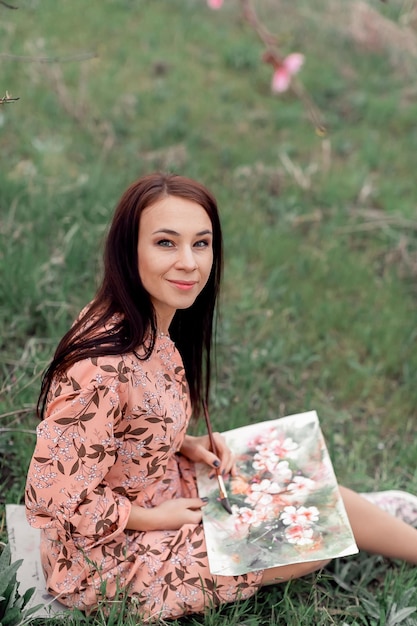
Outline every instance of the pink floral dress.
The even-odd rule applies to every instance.
[[[144,618],[174,618],[188,613],[204,611],[205,607],[249,597],[259,588],[262,572],[233,577],[212,575],[209,570],[202,524],[186,525],[175,531],[135,531],[125,529],[132,504],[153,508],[167,499],[198,496],[193,464],[178,453],[184,438],[191,411],[185,374],[181,358],[172,341],[165,336],[157,338],[154,352],[148,360],[141,360],[134,354],[86,359],[77,363],[55,382],[49,392],[46,416],[38,427],[36,446],[28,473],[26,496],[27,517],[32,526],[42,529],[41,557],[48,588],[63,604],[89,611],[95,608],[100,598],[117,599],[119,592],[127,589],[133,605]]]

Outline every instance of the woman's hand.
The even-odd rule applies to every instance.
[[[136,505],[132,505],[131,512],[126,527],[127,529],[143,531],[164,530],[178,530],[185,524],[199,524],[202,519],[202,513],[201,508],[208,502],[204,499],[198,498],[175,498],[177,499],[168,500],[155,507],[149,508],[144,508]]]
[[[186,434],[180,453],[189,459],[195,462],[201,462],[220,470],[223,475],[229,474],[236,475],[236,469],[234,463],[234,455],[227,445],[225,440],[220,433],[216,432],[213,435],[216,446],[218,457],[210,449],[210,441],[208,435],[195,437]]]

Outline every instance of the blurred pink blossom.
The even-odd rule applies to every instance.
[[[223,4],[223,0],[207,0],[207,5],[212,9],[217,10],[221,8]]]
[[[272,79],[271,88],[274,93],[281,93],[286,91],[289,87],[293,76],[299,72],[304,62],[305,58],[302,53],[291,53],[281,62],[274,65],[274,71]]]

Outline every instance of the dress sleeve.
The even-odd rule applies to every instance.
[[[114,431],[123,414],[124,406],[122,398],[126,393],[126,376],[122,357],[111,358],[87,359],[75,364],[64,376],[55,381],[49,392],[46,416],[37,429],[37,442],[28,473],[26,489],[26,509],[29,523],[38,528],[55,528],[59,534],[81,546],[96,544],[107,541],[124,530],[131,510],[130,500],[111,490],[106,481],[106,476],[116,460],[117,449]]]

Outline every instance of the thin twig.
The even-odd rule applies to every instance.
[[[385,228],[390,226],[409,230],[417,231],[417,223],[413,221],[401,218],[402,217],[391,215],[386,215],[388,216],[370,219],[361,223],[346,226],[338,228],[338,232],[345,233],[354,232],[369,231],[377,229]]]
[[[0,414],[0,419],[7,417],[10,417],[16,415],[28,413],[34,411],[34,407],[26,407],[28,408],[18,409],[6,413]]]
[[[18,7],[11,5],[4,0],[0,0],[0,4],[5,7],[13,10],[17,10],[18,8]]]
[[[15,428],[10,428],[4,427],[6,428],[0,428],[0,434],[6,432],[15,432],[31,434],[36,435],[36,431],[27,429]]]
[[[302,84],[296,77],[293,77],[290,86],[290,90],[302,101],[311,121],[315,128],[318,135],[323,136],[327,134],[326,128],[322,119],[321,112],[315,104]]]
[[[5,96],[0,98],[0,104],[4,104],[16,101],[20,99],[19,97],[11,97],[7,91]]]
[[[16,55],[8,53],[0,53],[0,58],[12,60],[28,62],[51,63],[60,63],[78,61],[82,61],[98,57],[98,54],[94,52],[85,52],[66,56],[44,57],[37,57],[21,55]]]

